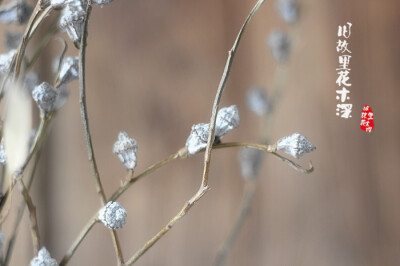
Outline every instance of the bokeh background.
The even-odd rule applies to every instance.
[[[390,0],[299,0],[301,16],[297,24],[287,26],[277,14],[274,1],[266,1],[249,25],[235,58],[230,79],[222,98],[221,106],[237,104],[241,118],[240,127],[226,136],[224,140],[258,142],[263,120],[249,111],[245,104],[245,92],[253,86],[264,86],[269,93],[274,90],[277,65],[266,45],[267,35],[276,28],[290,33],[293,43],[289,62],[284,65],[284,91],[268,127],[271,143],[294,132],[300,132],[317,146],[317,150],[299,161],[304,166],[312,159],[316,171],[309,175],[300,174],[270,155],[265,156],[254,201],[247,219],[227,261],[227,265],[400,265],[400,185],[399,98],[400,40],[398,33],[400,22],[400,7],[398,1]],[[108,197],[118,187],[126,172],[111,149],[119,131],[123,130],[136,139],[139,146],[136,174],[183,147],[192,124],[209,121],[213,101],[229,50],[242,23],[256,1],[224,0],[219,1],[143,0],[117,0],[103,8],[95,6],[90,20],[87,56],[87,98],[93,142],[101,177]],[[70,84],[71,97],[54,119],[33,188],[33,199],[37,206],[42,243],[56,259],[60,260],[86,222],[100,207],[87,157],[79,109],[78,82]],[[137,265],[212,265],[218,249],[227,236],[236,216],[244,185],[239,169],[237,149],[213,151],[209,184],[211,189],[174,228],[138,261]],[[119,200],[128,210],[128,223],[119,233],[126,260],[175,215],[200,186],[204,156],[198,155],[165,166],[134,185]],[[349,46],[352,51],[350,101],[353,105],[352,119],[342,119],[335,116],[338,56],[336,51],[337,27],[349,21],[353,23]],[[80,246],[69,265],[115,265],[115,256],[109,232],[104,226],[97,225]],[[33,255],[27,213],[25,213],[11,265],[27,265]],[[371,105],[375,119],[375,129],[370,135],[359,129],[362,106]],[[52,57],[60,52],[61,44],[54,42],[40,59],[42,78],[48,80]],[[77,55],[78,51],[70,44],[69,55]],[[13,207],[21,199],[16,190]],[[11,218],[4,226],[5,233],[12,222]],[[1,26],[2,34],[8,28]]]

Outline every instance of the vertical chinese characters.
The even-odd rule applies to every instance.
[[[337,96],[336,97],[339,103],[337,105],[336,111],[336,115],[342,118],[347,118],[351,117],[352,108],[352,104],[347,102],[350,98],[348,95],[351,92],[348,88],[352,86],[349,75],[351,70],[350,67],[351,52],[348,46],[349,44],[348,40],[351,34],[351,29],[352,23],[348,22],[347,21],[347,25],[339,26],[338,29],[338,36],[339,38],[337,43],[336,50],[338,54],[339,67],[336,69],[338,77],[337,76],[336,84],[340,87],[336,92]]]

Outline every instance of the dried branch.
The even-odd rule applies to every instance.
[[[80,98],[80,108],[85,137],[89,160],[92,168],[92,170],[95,180],[97,192],[99,195],[101,203],[104,207],[107,201],[102,184],[100,178],[99,173],[96,162],[90,133],[86,100],[85,70],[85,61],[87,38],[88,24],[90,16],[92,9],[92,0],[89,0],[87,6],[86,10],[86,14],[84,22],[84,27],[81,39],[79,54],[79,76]],[[122,265],[124,261],[122,252],[119,241],[118,236],[115,230],[111,230],[111,234],[113,241],[118,263],[120,265]]]

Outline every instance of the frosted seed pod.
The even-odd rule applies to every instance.
[[[75,46],[79,48],[81,37],[84,27],[84,21],[86,14],[86,10],[85,12],[86,5],[83,5],[82,1],[78,0],[67,1],[65,6],[62,10],[59,22],[59,27],[64,31],[66,31],[70,39],[74,42]]]
[[[13,49],[17,49],[22,39],[23,34],[20,32],[16,32],[8,31],[6,32],[6,36],[5,47],[7,51],[8,49],[8,51]]]
[[[297,0],[278,0],[277,3],[276,8],[279,15],[286,23],[291,24],[296,23],[299,17],[299,8]]]
[[[287,61],[289,57],[290,51],[290,46],[291,44],[289,36],[285,33],[280,31],[274,31],[270,33],[270,34],[267,42],[273,56],[279,63],[283,63]]]
[[[118,136],[118,140],[114,143],[113,149],[113,153],[117,155],[121,162],[127,169],[132,170],[136,167],[137,160],[136,153],[138,147],[137,143],[135,139],[129,137],[127,133],[123,131],[121,131]]]
[[[107,227],[114,230],[121,229],[126,223],[126,221],[127,213],[123,206],[119,203],[110,201],[105,206],[101,208],[99,212],[98,219]]]
[[[257,177],[262,164],[262,160],[263,158],[264,152],[256,149],[250,148],[244,148],[240,151],[239,156],[239,158],[240,168],[242,176],[246,179],[250,179],[255,178]]]
[[[307,138],[299,133],[293,133],[295,134],[281,138],[277,143],[277,150],[280,150],[287,154],[291,155],[296,158],[298,159],[305,154],[313,151],[317,148],[310,142],[309,142]]]
[[[223,137],[226,134],[231,130],[237,128],[239,125],[240,120],[238,110],[236,106],[237,105],[233,105],[229,107],[221,108],[218,112],[216,122],[216,126],[215,135],[219,137]]]
[[[59,78],[59,82],[63,84],[66,84],[74,80],[78,79],[79,75],[79,57],[65,57],[63,61],[60,69]]]
[[[209,124],[200,123],[200,124],[193,125],[192,128],[191,132],[186,142],[186,146],[188,150],[189,154],[193,155],[194,154],[205,148],[206,148],[208,139],[209,125]]]
[[[15,50],[12,50],[7,53],[3,54],[0,54],[0,76],[2,76],[7,73],[10,67],[13,56],[14,56]]]
[[[45,247],[42,247],[38,253],[38,256],[32,259],[30,263],[30,266],[57,266],[59,265],[55,259],[51,257],[49,252],[48,251]]]
[[[4,138],[2,138],[0,144],[0,164],[5,165],[7,160],[6,151],[4,145]]]
[[[52,112],[54,109],[54,104],[56,100],[57,96],[57,92],[49,83],[45,82],[44,82],[37,86],[36,86],[32,92],[32,96],[38,107],[46,113]]]
[[[29,18],[33,10],[25,1],[21,0],[15,0],[2,7],[0,11],[0,23],[9,24],[19,24],[19,25],[23,24],[28,21]]]
[[[248,108],[250,110],[257,115],[262,116],[263,116],[269,113],[271,109],[271,105],[268,98],[267,92],[262,88],[252,88],[247,91],[245,101]]]
[[[106,5],[112,2],[114,0],[93,0],[93,4],[94,3],[98,5],[102,5],[100,6]]]

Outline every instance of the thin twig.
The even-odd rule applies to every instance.
[[[107,201],[102,184],[100,178],[99,173],[96,162],[90,133],[88,115],[86,101],[85,71],[85,61],[87,38],[88,24],[90,16],[92,9],[92,0],[89,0],[87,6],[86,10],[86,14],[84,22],[84,27],[80,43],[79,58],[79,76],[80,98],[80,108],[86,143],[88,154],[89,159],[95,180],[97,191],[99,195],[101,203],[104,207]],[[118,237],[116,230],[110,230],[117,258],[118,265],[122,265],[124,262],[123,256]]]
[[[218,87],[212,110],[212,115],[210,121],[210,126],[208,136],[208,140],[204,160],[204,166],[201,186],[195,195],[186,203],[178,214],[164,227],[138,251],[133,256],[125,265],[131,265],[136,261],[164,235],[182,218],[187,214],[190,209],[208,190],[208,180],[211,156],[211,151],[213,147],[213,143],[215,138],[215,126],[217,114],[221,97],[230,73],[231,67],[238,45],[249,22],[255,13],[263,3],[265,0],[259,0],[249,14],[241,28],[233,45],[233,46],[229,52],[228,57],[221,80]]]
[[[19,186],[20,191],[23,196],[29,211],[29,215],[31,227],[31,231],[33,246],[34,254],[37,255],[40,248],[40,242],[39,231],[36,214],[36,208],[34,204],[24,183],[22,178],[18,178],[17,182]]]
[[[227,238],[222,246],[219,250],[216,257],[215,266],[221,266],[225,264],[227,256],[231,250],[235,241],[239,234],[241,228],[247,216],[251,206],[251,204],[255,194],[258,180],[256,178],[252,179],[246,179],[244,192],[241,201],[240,205],[240,209],[234,224]]]

